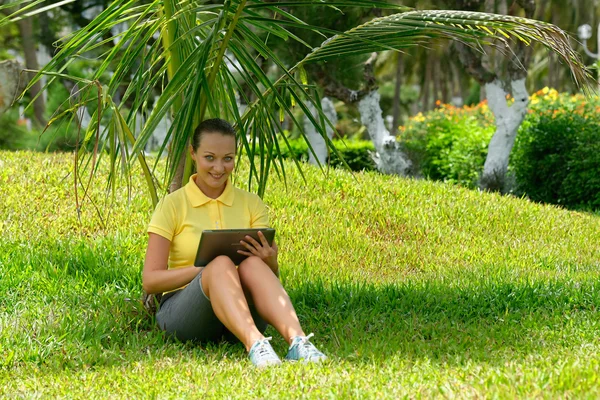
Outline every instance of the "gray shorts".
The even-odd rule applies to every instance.
[[[160,329],[182,341],[192,340],[206,342],[217,342],[223,340],[231,342],[238,342],[237,338],[223,325],[214,312],[210,300],[203,291],[201,283],[202,270],[184,289],[164,294],[159,309],[155,317]],[[267,324],[258,314],[253,304],[249,301],[250,312],[258,329],[262,334],[266,330]]]

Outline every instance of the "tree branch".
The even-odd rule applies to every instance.
[[[324,87],[324,92],[326,96],[333,97],[345,102],[347,104],[356,103],[373,91],[378,89],[374,72],[374,63],[377,57],[377,53],[374,52],[365,63],[364,76],[366,85],[359,90],[354,90],[347,87],[334,80],[330,79],[323,74],[318,78]],[[323,85],[324,81],[328,84]]]
[[[498,77],[495,73],[490,71],[483,66],[482,54],[476,52],[471,48],[463,43],[455,42],[454,45],[457,51],[459,59],[461,63],[469,74],[478,81],[481,85],[491,82]]]

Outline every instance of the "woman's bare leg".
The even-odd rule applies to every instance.
[[[245,346],[248,352],[254,341],[265,338],[257,328],[251,315],[249,308],[240,279],[237,268],[229,258],[221,255],[209,263],[204,269],[202,273],[201,282],[203,291],[210,300],[215,314],[228,330],[232,332]]]
[[[279,280],[264,261],[258,257],[249,257],[239,265],[238,270],[239,277],[243,288],[249,293],[259,314],[264,320],[275,328],[285,339],[291,345],[291,338],[295,336],[305,336],[301,327],[296,313],[289,297]]]

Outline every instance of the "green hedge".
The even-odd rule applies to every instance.
[[[0,116],[0,149],[9,150],[21,150],[33,148],[35,147],[35,135],[29,132],[26,127],[20,124],[18,109],[13,107],[13,108],[7,110],[2,114]]]
[[[520,129],[511,157],[511,167],[515,174],[519,190],[535,201],[557,204],[570,208],[583,209],[600,209],[600,102],[598,98],[586,98],[581,95],[572,96],[545,89],[531,96],[530,112]]]
[[[341,154],[344,160],[348,165],[352,171],[360,171],[362,170],[373,171],[377,169],[370,153],[374,151],[374,147],[371,141],[348,140],[344,141],[338,140],[333,141],[336,148]],[[283,159],[294,158],[298,160],[304,161],[308,160],[309,151],[308,146],[303,138],[299,139],[289,140],[289,148],[285,141],[280,141],[279,145],[282,152]],[[336,167],[342,167],[343,163],[336,154],[331,153],[330,161],[330,165]]]
[[[53,123],[48,127],[34,126],[30,131],[20,123],[17,105],[13,107],[0,116],[0,149],[11,150],[30,150],[54,152],[71,152],[77,148],[78,136],[80,145],[85,132],[82,128],[80,133],[75,119],[69,124],[70,114],[55,118],[72,105],[68,100],[70,94],[61,83],[54,82],[47,91],[48,96],[44,118]],[[92,142],[89,148],[94,147]],[[32,119],[32,115],[27,116]]]
[[[406,125],[400,128],[399,140],[413,163],[416,175],[422,175],[430,179],[439,180],[454,183],[473,188],[477,186],[478,177],[483,167],[487,153],[487,147],[495,129],[493,122],[493,116],[485,102],[472,107],[466,107],[458,108],[450,105],[442,104],[439,108],[424,115],[420,113],[410,119]]]

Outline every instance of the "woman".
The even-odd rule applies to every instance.
[[[226,256],[219,256],[203,268],[192,266],[202,231],[207,229],[268,228],[268,219],[265,207],[258,196],[232,186],[229,176],[233,172],[237,145],[235,132],[228,122],[212,118],[201,123],[195,132],[190,150],[197,171],[184,187],[166,196],[158,204],[148,227],[149,239],[143,273],[143,287],[148,294],[164,292],[156,319],[160,328],[182,340],[217,341],[237,337],[245,346],[251,361],[259,367],[282,363],[263,334],[269,323],[286,339],[290,346],[285,359],[290,361],[319,362],[327,357],[315,348],[303,331],[289,297],[278,279],[278,249],[275,242],[271,247],[260,232],[260,243],[248,236],[241,242],[247,251],[238,251],[248,256],[238,267]]]

